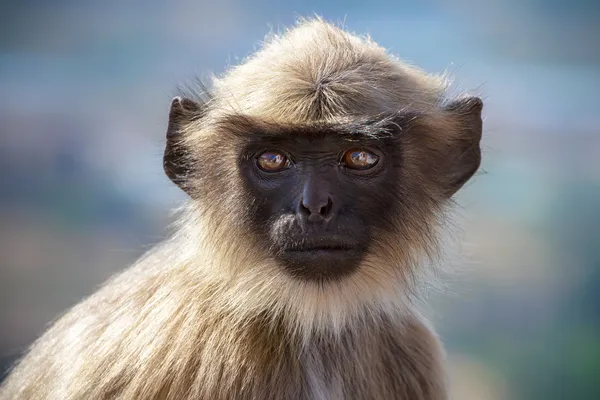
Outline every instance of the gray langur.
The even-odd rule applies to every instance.
[[[210,89],[198,96],[177,97],[171,102],[164,159],[164,171],[189,197],[174,234],[55,322],[13,369],[0,390],[1,400],[149,399],[200,400],[251,399],[379,399],[440,400],[448,397],[443,348],[434,332],[416,310],[414,296],[424,277],[422,260],[436,255],[442,226],[453,195],[475,174],[481,162],[482,102],[477,96],[449,96],[446,80],[400,61],[368,38],[356,36],[321,19],[304,20],[281,35],[271,37],[259,51],[212,82]]]

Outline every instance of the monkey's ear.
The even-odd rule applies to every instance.
[[[447,197],[454,195],[477,171],[481,162],[481,154],[480,143],[482,135],[482,119],[481,114],[484,102],[478,97],[466,97],[452,102],[445,107],[445,111],[449,112],[453,121],[452,125],[456,128],[450,135],[443,151],[445,161],[441,169],[443,190]]]
[[[179,97],[174,97],[171,102],[169,114],[169,118],[166,135],[166,145],[163,157],[163,167],[166,174],[172,181],[188,194],[190,194],[190,189],[187,183],[192,170],[192,162],[190,153],[185,145],[183,127],[201,114],[201,105],[191,100]]]

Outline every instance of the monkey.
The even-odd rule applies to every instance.
[[[173,98],[169,109],[163,165],[166,174],[187,196],[171,235],[60,318],[33,345],[12,370],[0,390],[0,399],[360,399],[442,400],[449,397],[445,347],[429,321],[421,315],[416,304],[428,277],[425,264],[440,257],[440,240],[457,192],[480,169],[483,101],[476,95],[450,94],[448,77],[429,73],[394,56],[370,38],[353,33],[341,26],[314,16],[268,38],[257,51],[204,86]]]

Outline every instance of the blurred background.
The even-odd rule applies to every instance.
[[[323,1],[229,0],[211,1],[105,0],[101,2],[78,1],[6,0],[0,2],[0,379],[6,369],[47,324],[166,235],[171,209],[185,200],[183,194],[163,176],[161,161],[169,102],[177,86],[193,78],[221,72],[253,51],[268,31],[291,25],[298,16],[319,14],[332,21],[344,21],[349,30],[368,34],[393,52],[433,73],[448,70],[455,78],[456,89],[480,92],[486,103],[483,171],[458,196],[464,240],[462,261],[453,266],[459,271],[448,283],[448,292],[434,302],[435,322],[449,350],[454,396],[459,400],[542,399],[600,399],[600,2],[593,0],[529,0]]]

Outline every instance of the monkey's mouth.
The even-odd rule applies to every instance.
[[[315,281],[334,280],[339,279],[353,272],[358,266],[365,251],[361,245],[344,240],[331,239],[326,239],[295,242],[285,247],[279,256],[279,259],[290,273],[297,278],[304,280]]]
[[[284,251],[293,253],[300,252],[340,252],[353,250],[353,247],[348,246],[344,245],[320,245],[316,246],[296,247],[287,249]]]
[[[360,247],[356,244],[341,240],[333,239],[320,239],[322,240],[310,241],[302,241],[294,243],[286,247],[284,251],[290,253],[314,252],[319,253],[333,253],[351,251],[359,248]]]

